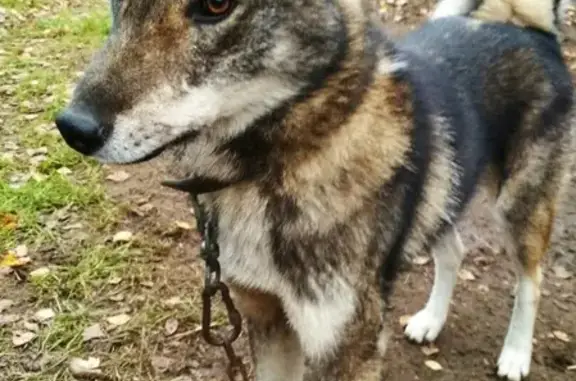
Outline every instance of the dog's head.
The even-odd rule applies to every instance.
[[[363,0],[111,0],[112,26],[110,34],[102,49],[96,54],[76,88],[70,105],[57,116],[56,124],[67,143],[79,152],[109,163],[131,163],[144,161],[166,152],[178,155],[196,145],[197,161],[216,163],[217,157],[207,161],[206,156],[216,155],[218,146],[241,135],[255,122],[301,94],[309,83],[328,69],[341,48],[347,32],[342,17],[342,2],[351,7]],[[184,176],[190,168],[180,171]]]

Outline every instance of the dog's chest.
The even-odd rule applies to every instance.
[[[346,277],[338,274],[332,274],[319,278],[310,276],[306,281],[314,292],[313,297],[300,294],[295,286],[275,264],[271,246],[270,225],[266,217],[266,200],[262,199],[256,189],[246,189],[241,192],[224,191],[214,200],[219,210],[218,219],[220,254],[220,261],[224,280],[242,287],[269,293],[279,298],[288,320],[298,335],[304,352],[311,357],[321,357],[330,352],[338,343],[345,326],[354,316],[356,309],[357,296],[354,288]]]

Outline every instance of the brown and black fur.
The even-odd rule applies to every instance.
[[[525,282],[533,282],[536,302],[541,260],[547,248],[556,202],[568,167],[572,141],[573,89],[554,33],[455,16],[433,19],[396,44],[387,38],[368,0],[238,0],[229,15],[209,25],[198,20],[198,1],[125,0],[112,2],[114,20],[110,38],[84,75],[67,110],[56,119],[64,139],[77,150],[105,162],[126,163],[161,158],[175,188],[198,193],[218,225],[223,277],[235,292],[238,305],[248,321],[257,380],[380,380],[387,334],[383,312],[400,260],[432,248],[439,271],[454,275],[462,256],[455,223],[478,187],[489,183],[512,251],[521,259]],[[418,330],[432,323],[442,325],[446,316],[429,316],[428,320],[413,321],[407,333],[413,340],[434,339],[431,329],[419,338]],[[525,363],[501,366],[500,374],[514,381],[525,373]]]

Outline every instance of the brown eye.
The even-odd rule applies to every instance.
[[[204,4],[205,8],[207,11],[215,16],[217,16],[225,14],[230,10],[232,1],[230,0],[204,0]]]
[[[222,20],[231,14],[236,4],[236,0],[192,0],[187,11],[189,17],[194,21],[198,23],[214,23]]]

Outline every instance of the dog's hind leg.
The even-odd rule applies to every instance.
[[[410,319],[405,329],[405,335],[410,339],[420,343],[424,341],[434,341],[440,332],[446,320],[453,292],[457,279],[457,274],[464,256],[464,250],[462,242],[455,226],[450,226],[440,238],[432,250],[435,264],[435,272],[434,281],[431,293],[425,307],[413,316]]]
[[[522,158],[518,158],[512,163],[508,178],[504,184],[496,205],[497,214],[501,220],[505,242],[505,249],[519,259],[520,268],[513,310],[502,351],[498,361],[498,375],[514,381],[520,380],[529,374],[531,360],[533,335],[540,295],[540,286],[542,279],[541,262],[548,249],[555,215],[557,200],[564,181],[568,162],[567,154],[559,144],[542,139],[525,144],[529,147],[523,150]]]

